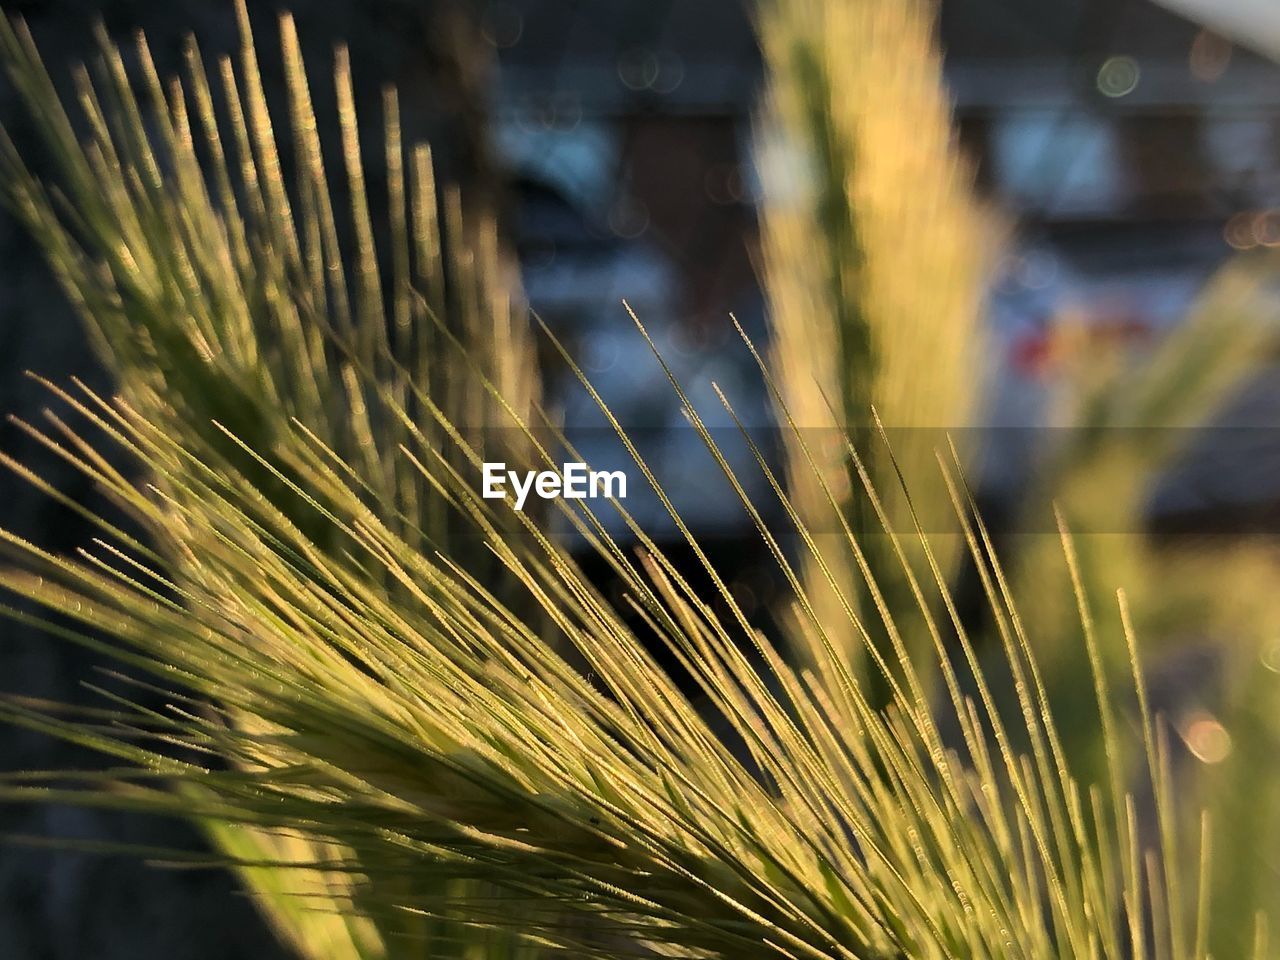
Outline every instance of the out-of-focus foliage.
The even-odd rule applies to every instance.
[[[836,536],[813,535],[817,552],[802,565],[823,630],[797,626],[793,639],[802,649],[844,638],[856,649],[844,602],[865,613],[880,601],[897,611],[911,598],[902,571],[863,496],[842,443],[823,449],[816,438],[845,432],[861,450],[892,525],[916,513],[932,532],[946,491],[930,485],[932,456],[951,430],[964,439],[978,423],[983,367],[991,364],[979,319],[996,224],[971,195],[969,174],[958,156],[928,2],[773,0],[762,7],[762,41],[771,73],[758,153],[767,192],[761,218],[781,419],[793,425],[829,429],[787,433],[790,491],[799,513],[815,531],[831,530],[833,505],[857,535],[863,555],[849,555]],[[1232,859],[1233,888],[1245,904],[1273,873],[1280,851],[1273,839],[1277,817],[1266,808],[1280,781],[1280,763],[1260,763],[1259,744],[1273,743],[1280,707],[1275,684],[1257,681],[1259,660],[1280,624],[1277,558],[1267,545],[1219,537],[1155,547],[1143,533],[1153,483],[1198,428],[1207,427],[1235,390],[1267,364],[1280,327],[1272,256],[1232,262],[1207,288],[1187,320],[1136,362],[1128,350],[1066,322],[1056,332],[1060,363],[1051,455],[1042,458],[1005,548],[1025,628],[1044,662],[1049,697],[1062,723],[1065,750],[1087,781],[1104,775],[1107,759],[1088,690],[1093,670],[1080,645],[1081,613],[1052,523],[1055,506],[1074,530],[1082,595],[1099,598],[1122,584],[1132,597],[1145,658],[1176,675],[1183,661],[1207,663],[1201,675],[1174,682],[1167,707],[1236,730],[1243,742],[1212,762],[1225,764],[1217,804],[1259,838],[1259,846]],[[1238,913],[1214,930],[1220,955],[1243,955],[1253,926]],[[1128,657],[1119,622],[1098,622],[1098,649],[1113,670]],[[945,576],[954,575],[959,557],[940,534],[931,538]],[[919,652],[925,625],[901,617],[904,649]],[[872,436],[867,412],[876,408],[895,456]],[[878,589],[860,590],[858,565],[865,561]],[[979,643],[997,663],[1002,657],[996,636]],[[911,493],[909,508],[897,482],[901,474]],[[1232,794],[1250,776],[1258,789]],[[876,640],[887,651],[897,640]]]
[[[1220,766],[1212,780],[1220,786],[1201,799],[1217,814],[1219,844],[1234,848],[1230,857],[1216,864],[1222,892],[1235,891],[1245,902],[1272,880],[1279,847],[1272,799],[1280,785],[1280,764],[1262,759],[1280,720],[1280,686],[1263,662],[1280,628],[1280,562],[1273,544],[1217,534],[1156,545],[1143,531],[1155,480],[1202,430],[1212,430],[1217,415],[1244,382],[1266,368],[1280,327],[1280,301],[1274,291],[1271,256],[1232,262],[1214,279],[1184,322],[1136,363],[1128,348],[1090,337],[1087,330],[1063,325],[1055,448],[1037,470],[1036,487],[1028,493],[1022,530],[1009,544],[1016,587],[1050,679],[1050,697],[1065,729],[1067,749],[1087,778],[1105,769],[1104,749],[1078,692],[1090,682],[1091,667],[1078,656],[1079,611],[1063,597],[1070,580],[1055,544],[1039,531],[1052,501],[1073,526],[1084,593],[1095,597],[1122,583],[1131,596],[1146,659],[1167,677],[1164,708],[1190,762]],[[1233,910],[1237,898],[1228,894],[1211,942],[1216,956],[1244,955],[1250,946],[1251,923]],[[1099,627],[1099,648],[1115,665],[1124,659],[1123,640],[1115,624]],[[1195,742],[1206,737],[1216,742],[1207,748]],[[1273,918],[1280,903],[1269,897]]]
[[[770,79],[762,125],[760,164],[766,187],[762,216],[763,258],[782,418],[801,428],[788,452],[790,491],[802,514],[819,532],[838,529],[831,501],[857,534],[890,603],[911,602],[896,561],[838,439],[845,429],[864,458],[894,523],[907,529],[909,514],[897,479],[898,469],[910,479],[913,503],[928,526],[949,514],[946,490],[936,479],[934,451],[946,441],[944,430],[969,423],[979,403],[987,353],[980,316],[996,225],[971,196],[969,170],[959,156],[933,35],[933,7],[927,0],[831,2],[827,0],[769,0],[761,6],[761,33]],[[856,589],[857,571],[843,561],[839,535],[822,537],[825,572],[807,563],[805,582],[822,600],[822,621],[833,639],[848,635],[847,619],[834,595],[820,586],[831,576],[865,614],[874,600]],[[958,536],[935,542],[940,564],[950,572],[963,547]],[[874,434],[873,408],[892,436],[896,466]]]
[[[1224,545],[1206,539],[1181,549],[1176,543],[1156,548],[1142,532],[1155,480],[1214,417],[1248,377],[1262,370],[1280,326],[1280,302],[1271,290],[1269,264],[1259,261],[1230,264],[1212,283],[1187,319],[1136,362],[1131,347],[1093,335],[1068,321],[1058,328],[1058,395],[1049,430],[1053,444],[1036,471],[1020,529],[1040,530],[1053,502],[1077,532],[1082,574],[1091,595],[1115,583],[1124,583],[1143,619],[1143,635],[1154,643],[1226,633],[1236,635],[1262,626],[1259,607],[1270,605],[1261,595],[1246,607],[1229,587],[1237,578],[1236,560],[1246,569],[1262,561],[1261,552],[1231,540]],[[1078,611],[1036,586],[1067,582],[1058,551],[1033,532],[1025,532],[1015,538],[1018,577],[1037,600],[1027,614],[1044,634],[1044,656],[1051,659],[1065,691],[1079,683],[1082,667],[1071,654],[1071,635],[1078,627]]]

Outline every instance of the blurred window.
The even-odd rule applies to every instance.
[[[1074,109],[1021,110],[999,118],[992,132],[992,149],[997,187],[1015,204],[1048,216],[1096,215],[1115,211],[1125,200],[1119,151],[1114,129],[1106,118],[1083,114]]]

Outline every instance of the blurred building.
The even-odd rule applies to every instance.
[[[1011,218],[1015,237],[993,283],[992,320],[999,352],[991,413],[993,424],[1035,424],[1044,394],[1038,346],[1052,320],[1067,309],[1135,341],[1153,340],[1184,314],[1205,281],[1235,250],[1280,243],[1280,141],[1280,67],[1150,0],[1066,0],[1052,5],[1026,0],[942,0],[940,28],[962,141],[975,161],[980,188]],[[695,4],[630,0],[502,0],[486,5],[486,31],[500,62],[496,112],[498,152],[526,187],[519,233],[530,299],[560,329],[579,338],[587,361],[625,351],[627,321],[618,303],[626,295],[644,319],[688,347],[685,366],[696,382],[705,363],[724,375],[728,311],[763,331],[761,297],[751,262],[754,228],[751,132],[762,73],[748,5],[738,0],[707,0]],[[613,400],[652,413],[666,386],[646,387],[657,366],[639,362],[603,380],[618,388]],[[1017,450],[1003,457],[1016,477]]]
[[[993,412],[994,423],[1021,426],[1043,398],[1039,345],[1053,314],[1069,310],[1140,350],[1185,315],[1206,281],[1233,253],[1280,244],[1280,67],[1199,24],[1146,0],[1106,4],[1083,0],[1040,6],[996,0],[944,0],[942,29],[963,137],[980,164],[982,185],[1017,219],[1019,240],[996,281],[992,318],[1006,349]],[[1270,465],[1280,460],[1280,446],[1269,426],[1280,412],[1280,398],[1265,375],[1243,389],[1211,426],[1193,439],[1188,456],[1160,485],[1151,503],[1156,527],[1186,531],[1273,530],[1280,489]],[[1005,480],[1016,480],[1017,457]]]
[[[979,162],[981,185],[1013,215],[1031,244],[1047,244],[1078,269],[1082,281],[1107,287],[1130,281],[1149,289],[1119,290],[1160,315],[1173,314],[1200,277],[1232,249],[1272,238],[1252,236],[1237,220],[1228,238],[1224,229],[1236,214],[1266,210],[1280,202],[1280,142],[1277,137],[1280,73],[1270,62],[1147,0],[1071,0],[1050,6],[1023,0],[947,0],[942,4],[941,33],[964,142]],[[761,70],[746,5],[736,0],[683,4],[609,0],[589,4],[555,0],[506,0],[486,6],[487,31],[502,64],[496,114],[503,153],[525,176],[539,181],[619,238],[640,239],[661,251],[678,275],[685,322],[700,323],[739,304],[754,282],[748,257],[751,223],[750,130]],[[1048,278],[1042,262],[1030,264],[1032,285]]]

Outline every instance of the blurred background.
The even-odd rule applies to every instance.
[[[680,482],[681,509],[761,604],[771,589],[758,539],[717,487],[660,368],[648,361],[621,304],[626,297],[694,398],[711,398],[712,381],[727,389],[748,427],[768,431],[771,406],[727,316],[732,312],[754,339],[767,340],[759,235],[762,59],[751,5],[741,0],[326,0],[291,2],[311,70],[328,72],[333,43],[350,44],[358,107],[376,125],[383,83],[399,86],[408,139],[430,139],[443,179],[460,184],[469,207],[492,211],[516,259],[527,302],[568,345],[624,423],[639,430],[646,452]],[[960,140],[981,197],[996,213],[1005,239],[987,281],[982,399],[971,426],[984,434],[980,492],[993,515],[1011,513],[1034,468],[1036,428],[1055,424],[1055,391],[1097,352],[1154,352],[1188,315],[1211,277],[1231,258],[1280,247],[1280,70],[1265,55],[1277,48],[1276,15],[1264,0],[1179,0],[1168,8],[1143,0],[943,0],[939,28]],[[132,858],[5,846],[0,852],[0,956],[7,960],[270,957],[283,954],[251,906],[221,873],[153,871]],[[1280,514],[1279,382],[1266,347],[1211,417],[1243,430],[1201,430],[1151,485],[1138,525],[1153,538],[1275,533]],[[108,385],[73,314],[19,224],[0,221],[0,409],[29,416],[44,402],[23,370]],[[183,35],[194,30],[208,62],[237,45],[230,5],[192,0],[8,2],[5,12],[25,16],[54,75],[92,52],[97,18],[119,39],[142,27],[163,73],[181,68]],[[46,839],[106,839],[164,846],[199,844],[187,828],[63,807],[0,807],[2,832]],[[0,649],[0,687],[32,696],[81,701],[91,665],[82,653],[6,624]],[[57,550],[71,549],[86,537],[82,521],[7,474],[0,477],[0,523]],[[565,372],[548,363],[545,388],[595,466],[606,466],[618,452],[600,437],[598,413]],[[8,770],[97,763],[35,734],[2,729],[0,763]],[[6,424],[0,447],[62,481],[81,502],[94,504],[93,491]],[[6,85],[0,93],[0,119],[22,150],[30,143],[30,126]],[[276,4],[249,0],[260,49],[274,50]],[[656,505],[637,500],[637,513],[660,541],[674,533]],[[268,98],[284,100],[282,71],[264,56]],[[782,168],[802,182],[810,169],[779,144]],[[332,93],[316,85],[317,113],[332,113]],[[1066,323],[1083,334],[1064,347],[1060,331]],[[320,134],[336,150],[336,123]]]

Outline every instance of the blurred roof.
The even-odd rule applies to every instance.
[[[1107,103],[1110,110],[1217,106],[1275,105],[1280,96],[1280,70],[1259,55],[1216,41],[1229,52],[1210,77],[1193,69],[1200,42],[1215,40],[1202,26],[1148,0],[1060,0],[1052,4],[1029,0],[943,0],[941,30],[950,81],[960,108],[1036,105],[1084,96],[1098,97],[1099,71],[1119,59],[1137,66],[1134,88]]]
[[[503,107],[518,111],[541,99],[572,96],[587,113],[612,114],[658,109],[666,113],[747,113],[755,103],[760,77],[759,54],[753,33],[749,0],[504,0],[487,5],[486,30],[501,54]],[[1097,94],[1093,85],[1099,71],[1111,58],[1125,58],[1139,65],[1143,80],[1115,106],[1128,109],[1205,104],[1274,104],[1280,91],[1275,67],[1258,56],[1236,49],[1223,71],[1209,82],[1195,76],[1188,62],[1203,27],[1147,0],[943,0],[940,28],[953,90],[962,110],[1054,102]]]
[[[737,0],[701,0],[694,2],[659,0],[509,0],[489,5],[486,17],[488,35],[499,49],[502,68],[502,101],[516,107],[532,98],[570,95],[578,97],[589,112],[629,112],[659,103],[663,112],[742,113],[754,100],[759,78],[759,56],[746,4]]]
[[[966,60],[1017,59],[1066,59],[1103,58],[1120,52],[1144,58],[1183,59],[1199,28],[1188,21],[1146,0],[1056,0],[1050,4],[1033,0],[943,0],[941,15],[941,30],[949,56]]]

